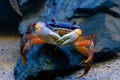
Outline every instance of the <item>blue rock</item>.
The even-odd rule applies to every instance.
[[[46,44],[47,45],[32,46],[29,51],[27,55],[26,56],[26,64],[22,65],[21,62],[21,58],[19,58],[18,63],[17,62],[15,69],[14,67],[14,72],[15,80],[18,80],[24,77],[24,79],[22,80],[26,80],[28,77],[33,76],[37,76],[38,74],[42,74],[43,71],[60,71],[64,70],[71,69],[75,66],[78,66],[78,64],[80,61],[82,57],[82,55],[79,55],[81,54],[77,52],[74,48],[69,46],[57,47],[52,45]]]

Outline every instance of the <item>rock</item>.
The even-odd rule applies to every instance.
[[[95,8],[95,7],[100,5],[106,1],[107,0],[69,0],[71,1],[67,0],[65,1],[63,0],[46,0],[46,1],[42,3],[42,8],[41,5],[38,5],[38,6],[29,10],[29,6],[30,7],[34,5],[28,5],[30,6],[25,5],[21,7],[23,9],[21,9],[24,15],[23,14],[23,18],[19,26],[19,30],[22,35],[24,34],[29,24],[32,23],[40,21],[49,21],[52,19],[56,20],[57,21],[61,21],[68,22],[76,21],[77,23],[83,31],[83,35],[91,34],[95,34],[96,36],[95,56],[94,61],[98,59],[107,58],[108,58],[109,55],[113,56],[116,53],[120,51],[120,32],[119,21],[120,23],[120,18],[118,18],[108,14],[100,12],[89,17],[81,18],[77,19],[75,18],[70,20],[70,21],[66,18],[69,17],[70,17],[74,14],[74,10],[77,8]],[[35,77],[39,77],[40,75],[44,75],[45,77],[44,73],[45,71],[50,71],[54,72],[56,70],[60,71],[70,69],[74,67],[75,66],[79,66],[79,62],[81,62],[82,57],[73,47],[67,46],[58,47],[47,44],[45,45],[39,45],[37,46],[35,45],[29,48],[28,53],[26,56],[26,63],[23,67],[21,64],[21,56],[19,59],[14,69],[14,75],[16,80],[20,80],[20,79],[24,80],[28,79],[30,80],[31,76],[35,78]],[[120,8],[120,4],[118,7],[114,7],[115,9],[113,9],[115,11],[119,13]],[[118,0],[110,0],[116,3],[119,3],[120,1]],[[27,10],[28,8],[28,12],[24,12],[26,10]],[[29,1],[28,4],[30,4]],[[110,9],[114,8],[112,7]],[[29,12],[31,10],[33,11]],[[106,58],[105,55],[106,55],[107,55]],[[47,75],[48,72],[46,72]]]
[[[28,54],[26,56],[26,64],[24,64],[24,67],[21,63],[21,58],[19,58],[18,63],[17,63],[15,68],[14,69],[14,75],[16,80],[23,79],[21,80],[25,80],[29,78],[29,76],[37,76],[38,74],[39,71],[41,75],[43,73],[44,75],[44,71],[54,71],[52,72],[56,71],[65,70],[75,67],[73,66],[78,66],[78,64],[81,59],[82,55],[78,55],[80,54],[73,48],[68,46],[64,46],[56,48],[56,46],[51,45],[47,44],[45,45],[34,46],[30,47]]]
[[[120,18],[120,14],[119,13],[112,10],[109,8],[115,7],[119,7],[118,3],[117,3],[110,1],[104,1],[106,2],[102,2],[101,5],[98,5],[92,8],[85,7],[81,8],[81,7],[75,9],[73,16],[72,16],[69,18],[67,19],[70,20],[73,18],[81,18],[79,17],[83,18],[81,17],[85,18],[83,17],[89,17],[95,15],[99,13],[105,13],[115,17]]]

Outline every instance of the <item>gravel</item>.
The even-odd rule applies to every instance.
[[[72,74],[66,76],[60,79],[63,80],[120,80],[120,55],[118,55],[115,59],[109,60],[106,61],[93,64],[93,65],[91,69],[87,75],[81,78],[76,78],[76,75],[80,75],[78,74],[82,73],[83,70],[78,71]],[[119,52],[118,54],[120,54]]]
[[[17,36],[13,36],[9,35],[11,36],[5,35],[6,36],[0,35],[0,80],[14,80],[13,71],[13,69],[15,65],[19,55],[19,37]]]

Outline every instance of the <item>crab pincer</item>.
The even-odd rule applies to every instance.
[[[24,45],[24,46],[21,47],[22,62],[22,64],[25,64],[25,54],[27,53],[28,49],[30,46],[35,44],[35,45],[39,44],[43,44],[48,43],[48,44],[57,45],[57,41],[60,37],[57,33],[53,32],[48,26],[50,25],[48,25],[44,22],[40,22],[36,23],[34,25],[30,25],[26,31],[26,35],[25,33],[23,37],[24,40],[22,41],[26,41]]]
[[[71,32],[61,37],[58,41],[58,42],[61,41],[65,41],[61,44],[63,45],[68,44],[74,41],[81,36],[82,32],[80,29],[76,29],[72,31]]]
[[[85,69],[83,74],[78,77],[81,77],[87,74],[90,69],[92,62],[93,57],[94,47],[95,35],[94,35],[80,36],[82,35],[82,31],[80,29],[76,29],[70,32],[71,33],[66,34],[59,39],[58,42],[60,41],[64,41],[60,44],[65,45],[67,44],[75,47],[77,51],[88,57],[87,60],[84,61],[84,62],[86,65]]]
[[[57,33],[53,32],[49,27],[50,26],[46,24],[48,23],[42,22],[38,22],[35,26],[35,33],[36,35],[47,43],[55,45],[58,44],[56,42],[60,37]]]

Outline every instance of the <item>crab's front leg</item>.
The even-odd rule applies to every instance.
[[[81,77],[88,73],[88,71],[89,71],[92,64],[93,57],[94,49],[94,45],[95,41],[94,43],[95,39],[95,36],[93,35],[89,35],[81,37],[72,43],[79,52],[88,57],[86,61],[85,59],[86,66],[83,74],[78,77]],[[88,47],[88,48],[87,49],[87,47]]]
[[[78,77],[81,77],[88,73],[88,72],[90,69],[93,57],[94,46],[95,36],[96,35],[90,35],[81,37],[82,31],[80,29],[76,29],[71,32],[65,35],[58,40],[62,41],[63,40],[62,46],[63,45],[65,45],[66,44],[74,46],[77,50],[78,51],[84,55],[88,57],[88,58],[86,61],[85,59],[86,67],[83,74],[80,76]],[[89,46],[89,48],[86,47]]]
[[[44,44],[45,42],[34,34],[27,34],[26,36],[25,34],[22,40],[22,41],[21,45],[22,43],[21,48],[21,52],[22,60],[22,64],[25,64],[25,56],[28,50],[28,49],[31,45]],[[30,39],[25,39],[28,38]],[[25,40],[26,40],[26,41],[25,42]]]
[[[74,42],[73,43],[73,44],[78,51],[89,58],[86,60],[85,59],[85,63],[88,63],[93,57],[94,46],[94,42],[91,40],[83,40],[82,42],[80,38]],[[85,47],[89,46],[89,48],[87,48]]]
[[[42,44],[47,43],[51,44],[56,45],[56,40],[57,40],[61,37],[59,35],[54,32],[49,28],[48,29],[48,25],[46,23],[42,22],[39,22],[35,24],[32,24],[27,28],[26,33],[23,37],[23,39],[21,45],[22,43],[21,48],[22,63],[23,65],[25,62],[25,54],[27,53],[28,49],[28,47],[34,44],[36,45],[37,44]],[[33,30],[34,34],[32,32]]]

